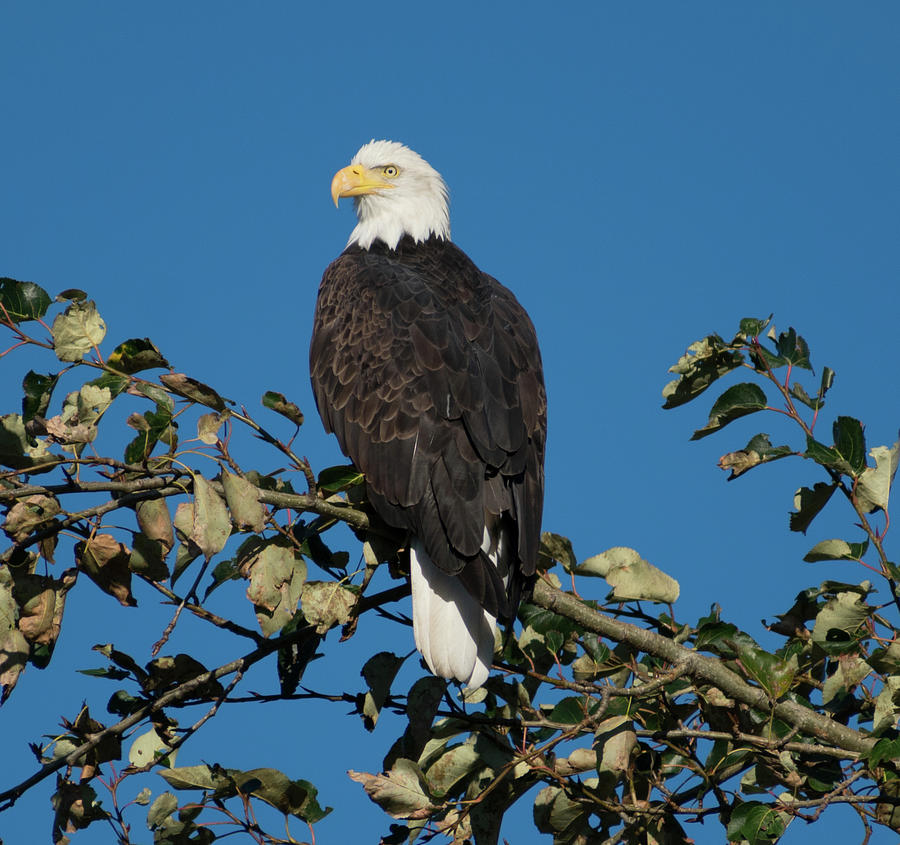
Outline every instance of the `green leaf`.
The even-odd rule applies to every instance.
[[[862,755],[867,758],[871,767],[876,768],[884,761],[892,762],[900,759],[900,738],[889,739],[886,738],[878,740],[875,744],[867,753]]]
[[[545,568],[552,566],[552,561],[558,561],[568,573],[577,570],[577,561],[571,541],[564,536],[550,532],[541,533],[539,556],[546,564]]]
[[[789,519],[789,526],[791,531],[806,533],[809,526],[813,520],[824,507],[830,499],[837,487],[836,483],[817,482],[812,489],[805,487],[798,489],[794,497],[794,506],[796,511],[791,513]]]
[[[133,534],[132,549],[128,565],[130,570],[156,582],[161,582],[169,578],[170,574],[165,562],[168,550],[160,540],[151,539],[141,533],[137,532]]]
[[[121,689],[111,696],[107,704],[107,711],[111,714],[121,717],[126,717],[145,706],[148,701],[144,698],[140,698],[132,695]],[[110,668],[109,672],[120,672],[123,670],[117,670]]]
[[[54,299],[55,302],[62,302],[66,301],[77,302],[83,302],[88,298],[88,294],[83,290],[75,288],[71,288],[63,291],[56,295]]]
[[[271,805],[285,815],[289,814],[311,824],[318,822],[332,811],[331,807],[322,808],[317,802],[317,789],[309,781],[301,779],[292,780],[278,770],[267,768],[258,768],[242,772],[237,770],[227,770],[242,794],[250,794]]]
[[[281,393],[273,391],[266,391],[262,398],[262,404],[266,407],[280,414],[288,419],[299,427],[304,421],[304,415],[298,406],[294,403],[287,400],[285,396]]]
[[[326,468],[320,472],[317,482],[317,486],[320,491],[330,494],[338,493],[363,483],[365,479],[363,474],[352,465],[342,465]]]
[[[112,373],[105,372],[97,378],[85,383],[94,387],[108,390],[112,400],[125,391],[129,386],[130,380],[126,377],[117,375]]]
[[[96,644],[91,649],[106,657],[113,663],[123,669],[132,674],[139,683],[143,683],[147,676],[146,672],[134,659],[131,655],[114,648],[112,644]]]
[[[145,370],[155,368],[168,368],[169,364],[149,338],[142,339],[129,339],[118,345],[107,359],[107,364],[117,370],[130,375]]]
[[[729,842],[745,842],[749,845],[762,845],[766,842],[775,842],[782,836],[786,828],[786,814],[777,812],[771,807],[761,803],[753,801],[740,804],[734,809],[728,822],[726,833]]]
[[[285,635],[303,629],[303,635],[278,649],[277,667],[280,690],[283,696],[293,695],[306,668],[311,661],[317,657],[316,652],[323,638],[309,625],[301,610],[297,611],[281,629],[281,634]]]
[[[51,299],[44,289],[32,282],[22,282],[3,276],[0,280],[0,320],[4,320],[8,317],[15,324],[32,320],[38,319],[45,314],[51,303]]]
[[[758,342],[751,347],[750,358],[757,372],[764,373],[787,365],[788,361],[781,357],[771,352],[764,346]]]
[[[112,666],[75,670],[80,674],[91,677],[98,677],[113,680],[121,680],[130,677],[130,673],[122,669]]]
[[[204,594],[203,599],[204,603],[211,593],[220,586],[228,581],[240,579],[241,575],[240,569],[235,559],[227,559],[219,562],[213,569],[211,575],[211,581]],[[259,539],[255,537],[251,539]]]
[[[126,463],[137,464],[142,464],[148,459],[159,441],[172,445],[175,441],[175,430],[177,426],[169,409],[162,405],[158,404],[155,411],[146,411],[143,415],[136,413],[131,414],[125,423],[139,432],[136,438],[129,443],[125,450],[124,457]]]
[[[794,328],[789,328],[787,332],[780,334],[776,343],[777,355],[794,366],[812,370],[809,358],[809,348],[805,340],[797,334]]]
[[[695,398],[708,388],[712,382],[741,365],[744,359],[740,351],[725,345],[724,341],[717,335],[713,334],[688,346],[687,352],[668,371],[678,374],[678,378],[668,383],[663,390],[664,403],[662,408],[670,409],[686,403]]]
[[[53,457],[47,453],[47,445],[45,441],[37,440],[37,446],[32,446],[26,433],[22,416],[17,414],[8,414],[0,417],[0,464],[18,470],[26,469],[33,466],[43,458]]]
[[[828,539],[818,543],[804,556],[803,561],[811,563],[832,560],[860,561],[868,548],[868,540],[858,543],[849,543],[840,539]]]
[[[755,384],[745,382],[734,385],[726,390],[716,401],[711,408],[708,422],[705,427],[694,432],[690,440],[696,440],[709,435],[719,430],[729,423],[743,416],[766,408],[767,402],[765,393]]]
[[[554,842],[569,842],[574,840],[567,834],[569,830],[577,831],[585,822],[589,814],[584,804],[569,797],[565,791],[554,785],[541,790],[536,797],[533,809],[533,817],[536,828],[543,833],[554,834]]]
[[[172,815],[178,807],[178,799],[172,792],[164,792],[156,798],[148,811],[147,818],[147,825],[150,830],[153,830],[164,823],[168,817]]]
[[[159,376],[159,381],[173,392],[196,403],[212,408],[217,411],[225,411],[226,400],[210,387],[182,373],[167,373]]]
[[[820,408],[824,403],[824,396],[834,383],[835,373],[830,367],[824,367],[823,370],[819,390],[817,396]]]
[[[519,616],[525,626],[529,626],[539,633],[545,635],[551,632],[557,632],[566,637],[574,631],[576,627],[575,622],[543,608],[524,602],[520,607]]]
[[[14,627],[5,629],[0,626],[0,704],[6,701],[16,684],[21,673],[25,668],[31,648],[21,631]],[[3,604],[4,598],[0,589],[0,615],[4,614]],[[7,600],[12,602],[11,595]]]
[[[763,320],[755,318],[745,318],[740,321],[740,326],[739,331],[736,336],[736,339],[746,342],[758,337],[763,333],[770,323],[773,315],[770,314],[769,317]]]
[[[150,693],[161,693],[206,674],[208,671],[204,665],[190,655],[183,653],[179,653],[173,656],[165,656],[154,659],[147,664],[147,678],[141,683],[144,691]],[[221,695],[224,691],[218,680],[206,678],[197,689],[195,694],[200,697]]]
[[[609,648],[601,642],[597,634],[590,632],[585,632],[581,637],[581,642],[587,653],[597,664],[604,664],[610,657],[611,653]]]
[[[842,465],[840,456],[834,448],[826,446],[808,435],[807,438],[807,449],[803,457],[813,460],[823,466],[837,468]]]
[[[866,449],[862,423],[851,417],[839,416],[833,425],[834,443],[835,449],[848,464],[852,475],[857,476],[861,474],[866,467]]]
[[[367,730],[372,731],[375,727],[381,710],[390,692],[390,686],[405,660],[390,652],[378,652],[366,662],[360,673],[366,682],[368,690],[365,694],[363,705],[364,724]]]
[[[755,644],[740,643],[738,647],[738,655],[742,666],[747,674],[755,680],[766,692],[772,700],[777,701],[787,693],[798,671],[798,661],[796,655],[787,661],[767,652]]]
[[[811,409],[816,410],[822,407],[823,403],[818,396],[814,398],[810,397],[801,384],[797,383],[791,383],[789,391],[790,395]]]
[[[61,361],[72,362],[79,362],[102,341],[106,333],[106,326],[99,314],[93,301],[74,302],[62,313],[55,318],[51,329],[56,355]]]
[[[175,409],[175,403],[172,397],[168,392],[158,385],[144,381],[136,381],[132,387],[133,392],[143,395],[152,401],[158,406],[167,410],[172,414]],[[127,387],[128,381],[126,378],[117,376],[116,378],[123,379]]]
[[[550,721],[565,724],[577,724],[583,721],[586,717],[586,707],[590,707],[590,700],[583,696],[570,696],[563,699],[555,705],[549,716]]]
[[[24,394],[22,402],[23,413],[22,417],[25,424],[37,416],[44,417],[48,409],[52,394],[59,378],[59,374],[40,375],[31,369],[23,379],[23,386]]]
[[[828,447],[809,436],[807,438],[807,450],[803,457],[811,459],[822,465],[852,476],[857,477],[863,473],[866,468],[865,451],[865,442],[862,424],[854,418],[843,416],[837,418],[833,425],[834,447]]]
[[[230,791],[234,795],[234,785],[226,770],[219,767],[213,768],[205,764],[175,768],[158,772],[173,789],[184,789],[223,790],[226,794]]]

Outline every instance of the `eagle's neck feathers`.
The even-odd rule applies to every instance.
[[[358,220],[347,245],[356,244],[366,250],[377,240],[381,240],[391,249],[395,249],[401,238],[408,234],[416,242],[424,242],[433,236],[450,241],[449,198],[447,187],[441,175],[417,154],[403,145],[395,142],[374,141],[361,148],[351,163],[372,167],[394,165],[400,169],[399,176],[391,189],[353,197]]]

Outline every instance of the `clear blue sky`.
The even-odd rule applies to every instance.
[[[551,410],[545,528],[571,536],[579,557],[628,544],[681,581],[677,617],[692,622],[717,601],[728,618],[765,640],[759,620],[788,609],[797,590],[825,579],[863,580],[850,564],[814,569],[801,556],[819,538],[853,534],[843,510],[804,537],[786,532],[795,487],[818,480],[812,467],[781,463],[728,485],[714,461],[762,429],[782,443],[778,420],[751,418],[699,443],[687,442],[715,396],[673,413],[659,409],[667,370],[689,342],[713,330],[730,337],[741,317],[774,314],[778,327],[795,326],[811,344],[814,364],[838,371],[822,430],[838,412],[864,419],[870,446],[894,442],[900,418],[897,384],[900,245],[900,7],[893,3],[575,3],[562,12],[542,3],[134,4],[4,3],[0,17],[0,274],[37,281],[53,293],[75,286],[91,293],[110,327],[109,348],[124,338],[150,336],[174,365],[252,407],[267,388],[284,392],[308,413],[299,448],[320,468],[342,460],[315,417],[306,364],[312,311],[321,270],[341,251],[353,223],[350,204],[335,212],[328,193],[331,177],[367,139],[386,137],[408,143],[443,173],[451,189],[453,237],[479,265],[513,289],[533,316],[542,345]],[[178,761],[273,766],[314,781],[336,812],[318,828],[319,842],[371,841],[388,821],[343,774],[345,769],[377,770],[398,724],[389,721],[371,736],[329,707],[234,708]],[[50,671],[29,670],[0,716],[4,773],[30,771],[25,744],[88,696],[101,717],[108,689],[71,671],[94,664],[88,645],[109,639],[109,619],[81,610],[68,619]],[[49,825],[48,788],[0,817],[5,845],[34,841],[33,820]],[[305,680],[316,689],[356,688],[356,669],[374,649],[369,635],[346,644],[345,678],[327,677],[328,660],[313,665]],[[0,362],[5,413],[15,409],[24,357]],[[503,831],[512,842],[533,841],[527,805]],[[823,838],[814,828],[791,828],[787,843]],[[112,611],[125,639],[138,614]],[[719,830],[690,827],[698,842],[721,842]],[[269,668],[255,676],[256,689],[273,688]],[[88,583],[80,584],[72,605],[91,602]],[[277,718],[284,730],[270,745],[266,733]],[[377,647],[412,648],[410,643],[374,641]]]

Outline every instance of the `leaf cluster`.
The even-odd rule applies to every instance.
[[[886,554],[889,502],[900,446],[868,448],[862,423],[836,416],[828,439],[816,433],[833,372],[825,367],[815,389],[796,380],[813,373],[807,342],[793,328],[777,335],[768,320],[743,320],[729,342],[717,334],[692,344],[673,368],[664,408],[694,402],[720,379],[742,369],[747,380],[723,389],[694,439],[717,434],[741,417],[765,412],[783,428],[792,426],[797,443],[773,447],[767,432],[721,458],[731,478],[790,456],[815,467],[821,478],[795,491],[788,528],[805,534],[843,499],[851,527],[845,536],[817,540],[803,559],[812,566],[834,561],[865,567],[860,583],[823,579],[794,597],[772,615],[765,642],[722,618],[716,607],[699,620],[676,620],[679,582],[630,547],[580,557],[559,534],[544,533],[536,589],[522,605],[518,631],[497,641],[494,672],[481,690],[464,691],[417,670],[409,656],[376,650],[358,672],[336,671],[340,692],[314,691],[301,684],[311,660],[345,661],[339,642],[355,636],[361,618],[378,615],[398,625],[398,642],[412,646],[407,617],[393,606],[407,595],[405,539],[381,524],[366,505],[364,477],[353,466],[316,471],[294,450],[303,412],[277,390],[260,401],[265,422],[186,373],[176,372],[150,339],[125,339],[104,355],[107,328],[95,305],[79,290],[54,299],[37,284],[0,280],[0,328],[12,337],[5,355],[29,355],[41,361],[23,377],[21,408],[0,416],[0,497],[7,543],[0,553],[0,695],[28,694],[23,669],[50,668],[74,589],[99,591],[137,620],[148,596],[162,596],[172,618],[162,631],[146,629],[146,649],[138,656],[112,641],[94,647],[104,664],[85,670],[106,698],[106,723],[84,706],[34,747],[38,769],[0,792],[0,812],[51,776],[54,841],[67,842],[78,830],[111,826],[118,843],[141,839],[133,832],[136,816],[163,843],[211,842],[238,833],[252,842],[294,842],[288,822],[315,825],[329,812],[309,777],[317,770],[298,754],[297,769],[238,768],[225,759],[196,758],[176,766],[177,758],[194,753],[194,737],[234,705],[292,698],[302,721],[304,701],[332,701],[371,732],[384,730],[383,712],[402,716],[402,734],[386,740],[382,770],[349,775],[391,817],[384,841],[499,842],[503,816],[517,801],[531,800],[536,829],[558,842],[689,842],[685,824],[719,819],[730,842],[775,843],[795,820],[818,821],[843,802],[858,812],[864,831],[876,824],[900,831],[898,571]],[[207,626],[209,636],[234,656],[218,666],[207,659],[200,643],[187,651],[169,646],[185,614]],[[263,443],[277,465],[248,467],[236,452],[243,434]],[[363,566],[350,570],[351,553],[333,549],[341,524],[361,537]],[[255,664],[267,666],[273,692],[248,689],[243,675]],[[380,570],[397,582],[376,593]],[[264,821],[281,815],[284,835]],[[248,628],[235,602],[250,609]]]

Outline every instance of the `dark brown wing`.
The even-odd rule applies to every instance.
[[[492,615],[507,619],[515,612],[522,580],[534,574],[538,550],[543,496],[543,462],[546,427],[546,401],[539,350],[532,323],[511,292],[480,270],[454,244],[435,238],[417,245],[405,237],[394,251],[377,242],[368,251],[352,245],[327,268],[320,286],[310,352],[311,377],[318,408],[326,429],[335,433],[343,451],[366,476],[370,501],[385,521],[419,536],[436,566],[460,576],[468,589]],[[499,574],[481,550],[486,522],[492,531],[505,531],[510,570],[509,600]]]

